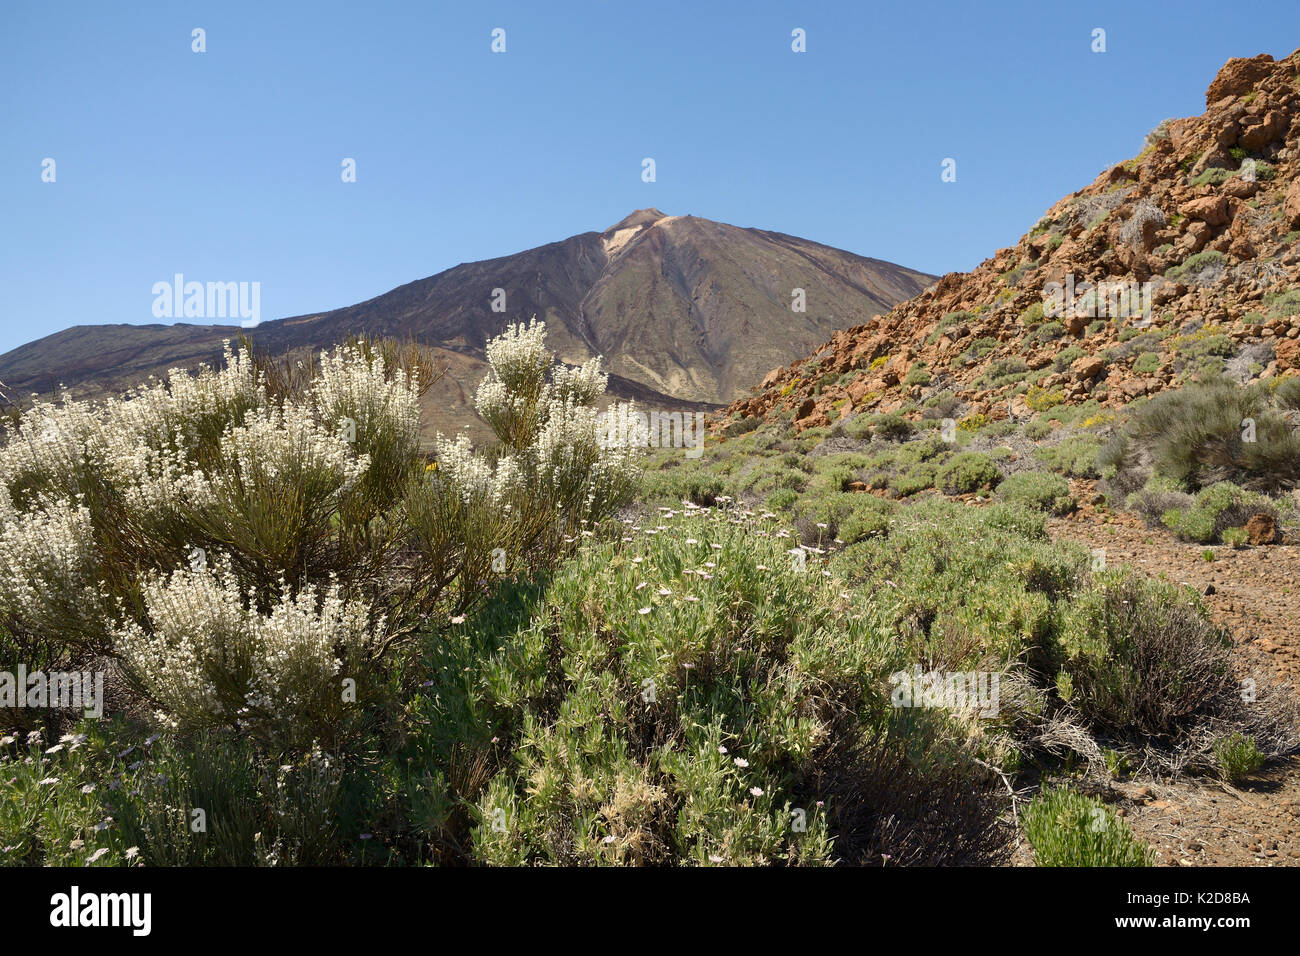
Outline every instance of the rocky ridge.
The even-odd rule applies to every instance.
[[[948,391],[961,401],[959,414],[991,420],[1026,417],[1053,404],[1095,400],[1113,408],[1183,382],[1207,359],[1222,359],[1225,371],[1242,381],[1300,372],[1300,50],[1277,62],[1267,54],[1229,61],[1210,84],[1204,115],[1161,122],[1140,154],[1103,172],[1092,184],[1058,201],[1014,247],[1000,250],[970,273],[950,273],[917,296],[859,326],[839,331],[806,359],[770,371],[752,396],[734,402],[720,418],[793,416],[797,430],[824,425],[864,411],[888,412]]]

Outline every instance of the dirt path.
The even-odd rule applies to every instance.
[[[1248,669],[1283,678],[1300,688],[1300,544],[1283,544],[1235,551],[1227,546],[1206,547],[1178,541],[1166,532],[1146,529],[1135,516],[1102,516],[1085,507],[1078,514],[1048,523],[1053,538],[1076,541],[1091,549],[1104,548],[1107,566],[1128,564],[1152,576],[1190,585],[1200,591],[1215,621],[1229,628],[1242,651]],[[1256,775],[1239,789],[1201,778],[1167,784],[1148,780],[1115,783],[1113,788],[1122,796],[1117,806],[1140,837],[1156,849],[1160,863],[1175,866],[1300,865],[1300,759],[1295,759]]]

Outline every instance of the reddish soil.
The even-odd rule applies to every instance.
[[[1208,547],[1181,542],[1163,530],[1149,530],[1132,515],[1109,516],[1084,508],[1077,515],[1051,521],[1048,529],[1056,539],[1075,541],[1091,549],[1105,548],[1107,565],[1128,564],[1153,576],[1188,584],[1205,594],[1203,599],[1215,621],[1230,629],[1241,650],[1244,672],[1273,673],[1300,687],[1300,544],[1289,543],[1236,550],[1226,546]],[[1173,866],[1300,865],[1300,757],[1268,768],[1236,787],[1202,777],[1169,781],[1134,779],[1111,783],[1114,806],[1130,822],[1138,836],[1155,849],[1160,864]],[[1021,847],[1016,861],[1028,862]]]

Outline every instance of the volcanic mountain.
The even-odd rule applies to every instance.
[[[1150,133],[1140,154],[1103,172],[1092,184],[1055,203],[1014,248],[1002,249],[970,273],[949,273],[922,294],[860,326],[839,331],[804,359],[770,371],[753,396],[734,403],[723,418],[793,418],[796,429],[820,426],[863,412],[943,413],[972,423],[1030,416],[1053,406],[1094,400],[1111,409],[1178,384],[1209,369],[1246,381],[1300,372],[1300,49],[1280,62],[1267,55],[1228,60],[1209,87],[1204,115],[1164,121]]]
[[[256,347],[272,355],[325,348],[358,334],[418,341],[431,347],[448,372],[427,398],[426,421],[432,430],[478,424],[472,409],[474,390],[485,371],[484,345],[509,324],[535,316],[548,322],[548,343],[561,361],[575,365],[600,354],[611,377],[610,393],[655,407],[709,409],[737,399],[771,367],[804,354],[836,329],[857,325],[921,291],[934,276],[779,233],[724,224],[692,216],[667,216],[653,208],[638,210],[603,232],[590,232],[505,257],[460,265],[347,308],[265,322],[246,332]],[[175,325],[79,325],[0,355],[0,378],[16,395],[47,392],[60,383],[85,398],[119,390],[152,374],[219,360],[222,340],[238,335],[237,326]]]

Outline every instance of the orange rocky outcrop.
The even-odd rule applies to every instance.
[[[1210,85],[1204,115],[1161,123],[1138,156],[1103,172],[1091,185],[1058,201],[1014,247],[999,250],[972,272],[945,275],[921,294],[855,328],[840,330],[811,356],[768,373],[753,396],[734,402],[721,417],[794,415],[797,429],[818,426],[860,412],[891,411],[941,392],[955,393],[965,415],[1024,417],[1053,403],[1095,399],[1112,408],[1179,383],[1207,354],[1225,359],[1240,379],[1300,373],[1300,120],[1300,55],[1299,51],[1281,61],[1265,55],[1228,61]]]

